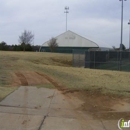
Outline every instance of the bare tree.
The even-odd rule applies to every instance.
[[[31,45],[34,39],[34,36],[31,31],[24,30],[24,31],[21,35],[20,37],[19,35],[19,42],[23,47],[23,51],[25,51],[25,47],[28,43],[29,44]]]
[[[50,48],[51,52],[54,52],[58,46],[58,43],[56,41],[58,40],[54,38],[51,38],[51,39],[48,44],[48,45]]]

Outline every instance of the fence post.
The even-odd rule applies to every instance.
[[[94,70],[95,68],[95,50],[94,52]]]
[[[117,63],[117,69],[119,72],[119,55],[118,57],[119,53],[117,50],[116,54],[117,52],[117,61],[116,59]]]
[[[74,50],[72,50],[73,54],[72,52],[72,60],[73,58],[72,62],[72,66],[74,67]]]
[[[129,54],[129,62],[130,60],[130,51],[128,52]]]
[[[87,55],[86,52],[88,51],[85,50],[84,54],[85,52],[85,64],[84,62],[85,65],[84,65],[86,69],[86,55]]]
[[[84,51],[84,60],[83,58],[84,67],[85,69],[85,49]]]
[[[119,66],[120,70],[121,72],[121,65],[122,55],[122,51],[120,51],[120,68]]]
[[[129,54],[129,72],[130,70],[130,51],[128,52]]]

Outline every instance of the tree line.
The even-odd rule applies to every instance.
[[[0,43],[0,50],[7,51],[39,51],[40,46],[35,46],[33,45],[34,35],[31,31],[24,30],[24,32],[20,35],[18,40],[19,44],[18,45],[14,44],[16,45],[7,45],[7,43],[3,41]],[[51,52],[54,52],[58,46],[57,39],[53,38],[51,38],[48,44],[49,47]]]
[[[3,40],[0,44],[0,50],[7,51],[39,51],[40,46],[36,45],[34,45],[36,46],[32,45],[34,38],[34,34],[33,36],[32,32],[25,30],[24,31],[21,35],[20,35],[18,40],[19,42],[19,44],[18,45],[14,44],[16,45],[9,45],[5,42]]]
[[[3,41],[1,42],[0,43],[0,50],[5,51],[39,51],[40,46],[36,45],[35,46],[33,45],[28,44],[24,45],[23,44],[15,45],[17,44],[13,45],[9,45],[5,42]],[[24,47],[23,48],[23,46],[24,46]]]

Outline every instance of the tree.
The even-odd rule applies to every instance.
[[[30,44],[31,45],[34,39],[34,36],[31,31],[24,30],[24,31],[21,35],[20,37],[19,35],[19,41],[22,46],[23,50],[24,51],[25,51],[27,43],[28,44]]]
[[[56,43],[57,39],[53,38],[52,37],[48,44],[49,48],[50,48],[51,52],[54,52],[58,46],[58,45],[57,41]]]
[[[0,44],[0,50],[8,50],[8,46],[7,46],[6,42],[2,41]]]
[[[25,48],[26,48],[26,51],[32,51],[33,50],[31,45],[29,44],[27,44]]]
[[[20,46],[22,45],[12,45],[13,49],[13,51],[22,51],[24,49]]]

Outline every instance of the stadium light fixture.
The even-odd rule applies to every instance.
[[[67,30],[67,15],[69,12],[69,7],[67,5],[65,8],[65,12],[63,13],[66,13],[66,32]]]

